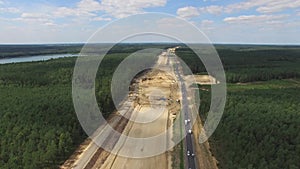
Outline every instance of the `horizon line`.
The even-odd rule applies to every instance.
[[[230,42],[225,42],[207,43],[188,43],[170,42],[121,42],[117,44],[204,44],[223,45],[261,45],[265,46],[269,45],[276,46],[300,46],[300,43],[252,43],[244,42],[246,43]],[[83,45],[88,43],[86,42],[50,42],[48,43],[0,43],[0,45],[40,45]],[[93,44],[111,44],[114,42],[100,42],[98,43],[90,43]]]

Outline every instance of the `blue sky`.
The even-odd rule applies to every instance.
[[[33,0],[29,1],[17,0],[0,0],[0,43],[53,43],[76,42],[86,42],[93,33],[100,28],[105,25],[120,18],[124,18],[130,15],[146,12],[161,12],[171,14],[177,17],[183,18],[195,25],[207,35],[212,42],[217,43],[237,43],[282,44],[300,44],[300,0],[193,0],[62,0]]]

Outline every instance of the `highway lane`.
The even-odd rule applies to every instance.
[[[175,69],[175,73],[180,83],[182,95],[181,106],[182,104],[182,111],[184,115],[184,119],[185,123],[184,123],[186,135],[185,139],[186,143],[186,156],[188,169],[196,169],[196,165],[195,154],[193,146],[193,136],[191,130],[192,132],[192,128],[189,106],[188,108],[189,103],[187,97],[187,91],[185,83],[183,78],[179,69],[179,63],[176,59],[176,61],[174,65]],[[168,54],[169,58],[172,54],[174,57],[173,56],[174,60],[176,57],[174,53],[170,54],[169,52]]]

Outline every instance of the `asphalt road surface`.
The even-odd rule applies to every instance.
[[[188,122],[184,124],[185,128],[186,135],[185,139],[186,143],[186,150],[185,157],[186,155],[188,169],[196,169],[196,165],[195,154],[193,146],[193,135],[188,131],[192,131],[192,127],[190,114],[189,111],[190,111],[188,105],[189,105],[187,97],[187,91],[185,83],[180,71],[179,68],[178,62],[174,63],[175,73],[177,76],[181,86],[182,98],[181,102],[184,121],[186,121]]]

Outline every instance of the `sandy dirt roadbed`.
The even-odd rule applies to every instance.
[[[159,57],[154,69],[149,70],[136,79],[134,85],[137,86],[128,97],[130,100],[125,100],[118,112],[114,112],[108,120],[109,124],[117,131],[123,134],[120,136],[109,132],[103,143],[113,147],[113,154],[97,146],[91,139],[87,139],[61,167],[64,169],[68,168],[103,169],[172,169],[172,161],[178,161],[181,154],[174,154],[171,150],[160,153],[150,157],[136,158],[131,158],[142,156],[148,154],[159,152],[158,150],[166,150],[169,145],[172,144],[173,124],[174,119],[178,118],[181,109],[180,104],[176,101],[182,97],[173,68],[172,63],[164,52]],[[211,157],[209,150],[209,144],[196,145],[196,158],[202,158],[197,160],[201,168],[217,168],[215,159]],[[163,134],[166,133],[163,137],[152,142],[151,146],[145,143],[132,141],[126,137],[139,139],[148,138]],[[202,127],[200,117],[193,128],[195,134],[200,132]],[[101,133],[106,127],[102,126],[97,132]],[[212,79],[205,77],[205,84]],[[198,142],[196,137],[195,142]],[[97,137],[98,133],[94,135]]]

